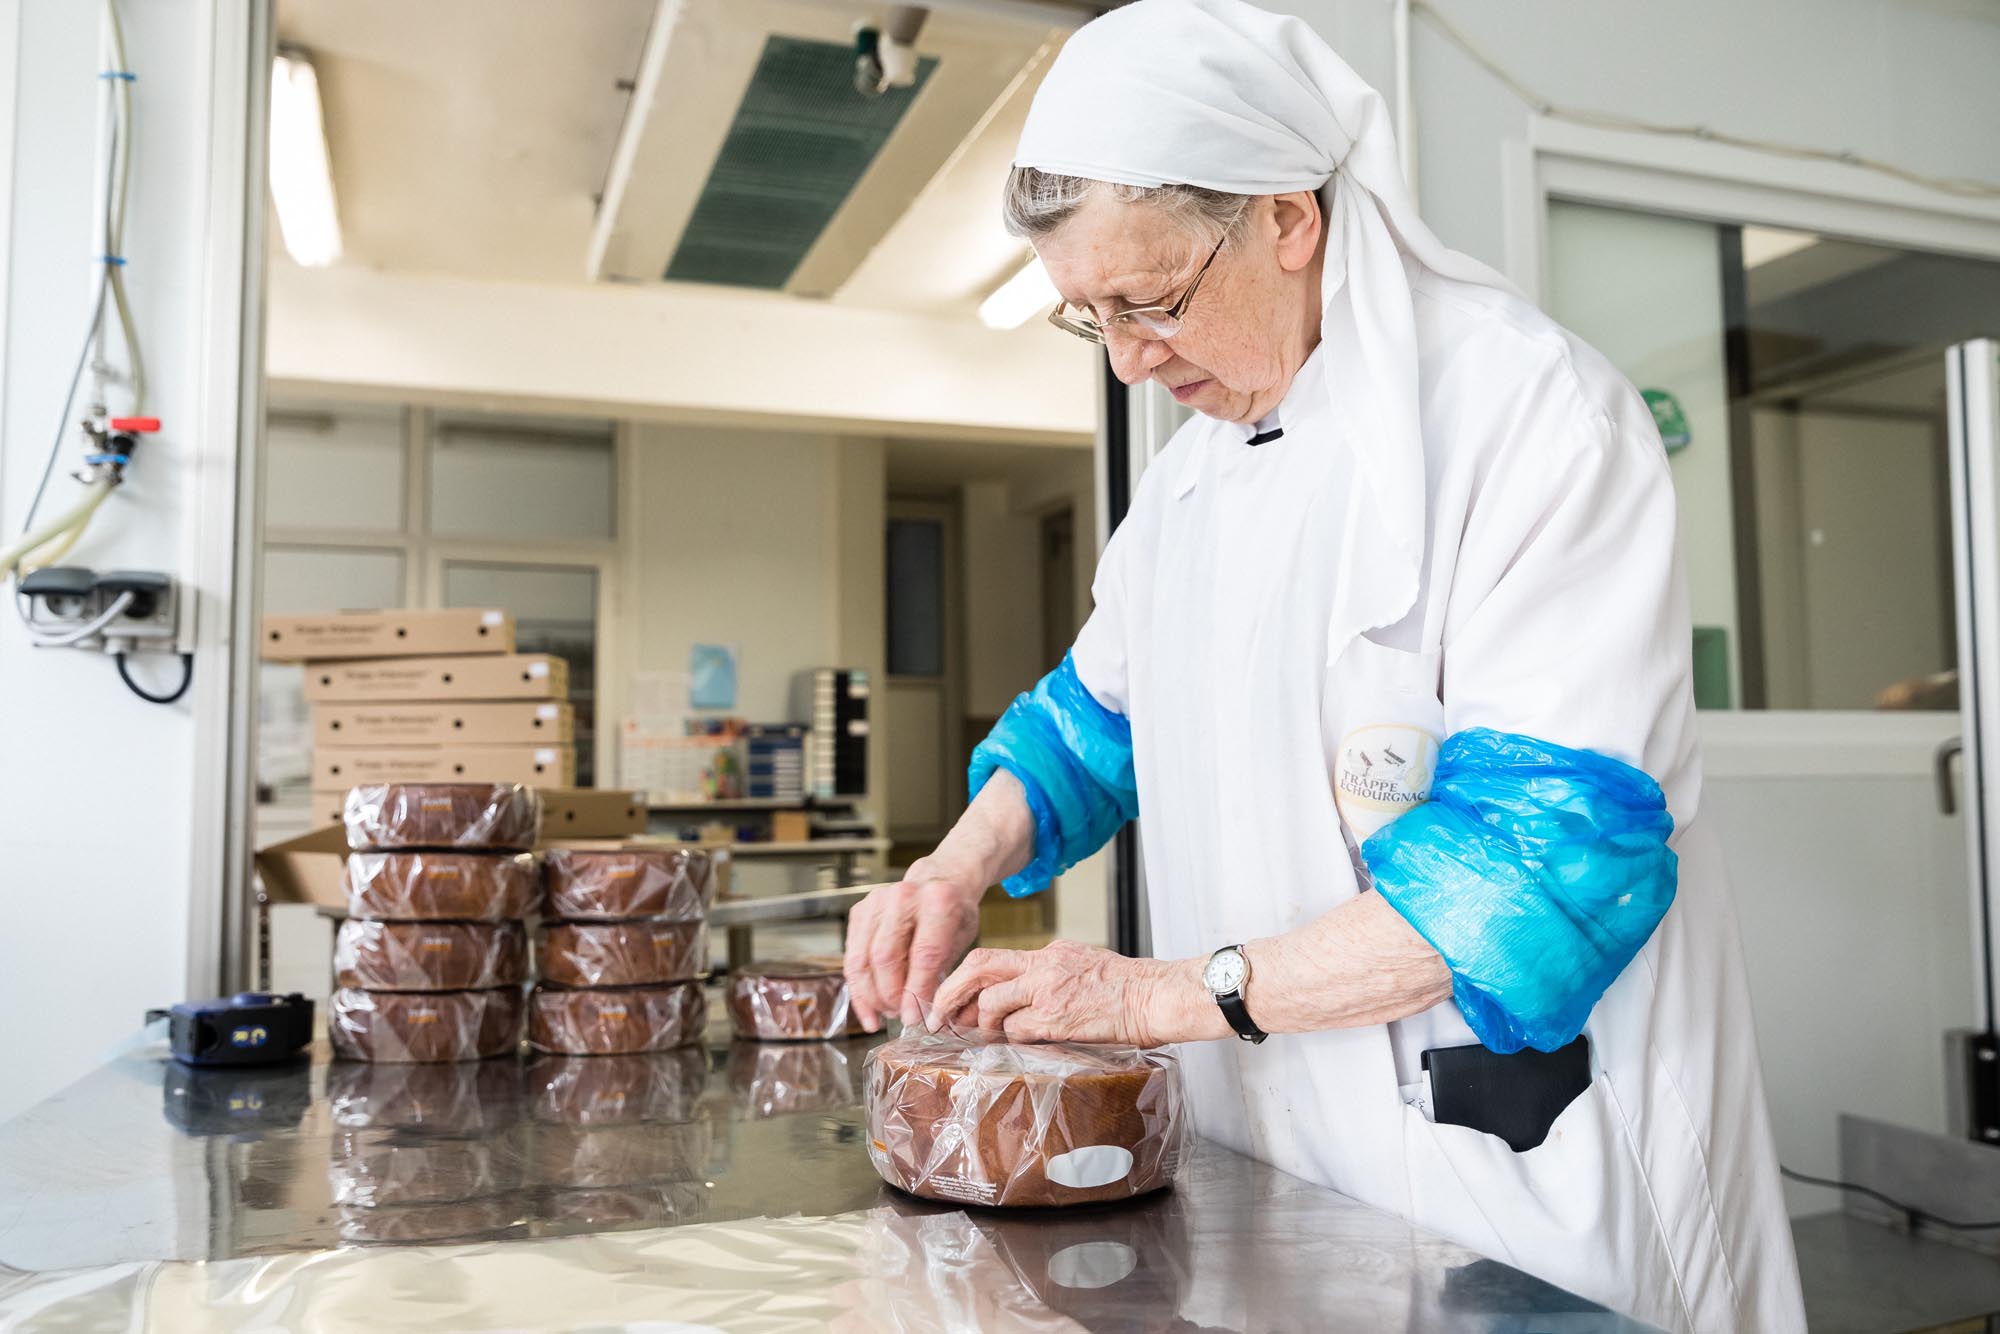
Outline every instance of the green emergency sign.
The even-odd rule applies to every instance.
[[[1642,389],[1642,395],[1650,409],[1667,453],[1674,454],[1687,447],[1692,438],[1684,411],[1672,393],[1663,389]]]

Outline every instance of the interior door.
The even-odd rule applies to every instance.
[[[1994,961],[2000,954],[2000,936],[1996,936],[1993,880],[2000,875],[2000,340],[1978,339],[1955,345],[1947,353],[1950,470],[1964,781],[1961,807],[1965,816],[1974,930],[1975,975],[1982,1028],[1990,1035],[1998,1018]]]
[[[931,845],[944,835],[964,807],[964,757],[956,740],[963,729],[963,671],[960,652],[956,507],[942,501],[891,501],[886,522],[886,691],[890,836],[898,844]]]

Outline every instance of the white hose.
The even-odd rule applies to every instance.
[[[87,524],[98,508],[109,495],[114,485],[108,478],[102,478],[89,484],[85,494],[73,507],[24,535],[12,544],[0,550],[0,577],[11,574],[30,556],[46,545]]]

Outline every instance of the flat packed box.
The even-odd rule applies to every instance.
[[[565,787],[537,788],[542,804],[542,830],[545,839],[590,839],[617,838],[642,834],[646,831],[649,815],[646,794],[640,791]]]
[[[533,786],[572,786],[576,779],[574,746],[547,746],[404,747],[373,749],[315,749],[310,787],[319,791],[343,790],[358,785],[389,783],[460,782],[516,783]]]
[[[315,748],[474,745],[557,745],[570,743],[574,736],[573,707],[567,703],[524,701],[519,702],[320,704],[312,705]]]
[[[489,609],[395,609],[265,617],[260,649],[264,660],[295,662],[325,659],[367,659],[455,654],[511,654],[514,649],[515,622],[508,612]]]
[[[568,696],[568,670],[565,660],[546,653],[363,660],[312,664],[304,677],[304,698],[312,703],[357,703],[395,701],[522,700],[565,700]]]

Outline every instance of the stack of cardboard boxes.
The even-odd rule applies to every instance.
[[[512,616],[498,610],[454,609],[335,613],[265,618],[261,650],[266,661],[302,662],[313,719],[313,815],[319,821],[338,822],[345,793],[356,785],[469,781],[566,788],[575,778],[574,721],[565,662],[547,654],[515,654]]]

